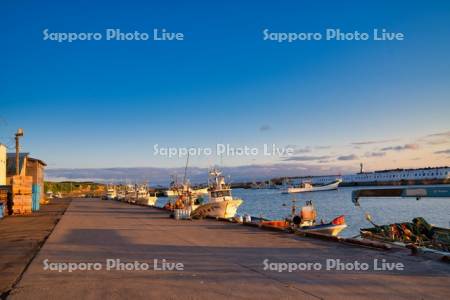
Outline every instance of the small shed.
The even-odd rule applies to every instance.
[[[39,193],[39,201],[41,204],[45,203],[45,199],[44,182],[45,174],[44,170],[47,165],[43,161],[29,156],[29,153],[19,153],[19,176],[32,176],[32,181],[33,187],[32,189],[34,194]],[[10,185],[12,178],[16,173],[16,153],[7,153],[7,180]]]
[[[40,195],[39,199],[41,204],[45,204],[44,178],[44,169],[47,165],[41,160],[29,157],[27,160],[26,169],[26,176],[32,176],[33,180],[33,187],[34,191],[32,192],[38,192]]]

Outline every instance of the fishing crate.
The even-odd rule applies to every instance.
[[[32,194],[32,177],[30,176],[12,176],[11,179],[12,192],[14,195],[19,194]]]
[[[13,196],[13,204],[14,202],[13,209],[13,214],[28,214],[32,212],[33,203],[32,200],[32,194],[24,195],[17,195],[17,194]]]

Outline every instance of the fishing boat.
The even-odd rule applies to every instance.
[[[126,196],[126,191],[121,189],[121,191],[120,189],[117,193],[117,195],[116,199],[119,201],[124,201]]]
[[[322,221],[319,223],[316,222],[317,217],[317,213],[311,201],[307,201],[305,206],[302,207],[299,215],[295,215],[295,201],[293,205],[293,209],[294,215],[292,219],[292,223],[296,226],[295,230],[299,232],[314,233],[326,234],[327,235],[336,236],[343,230],[347,227],[344,216],[342,215],[335,218],[330,222],[326,223]]]
[[[127,184],[125,190],[125,195],[124,202],[131,203],[135,203],[136,197],[136,186],[131,184]]]
[[[177,198],[169,198],[168,202],[164,206],[165,209],[174,212],[173,216],[175,217],[177,210],[182,210],[187,212],[188,217],[191,212],[195,210],[203,203],[203,199],[200,193],[194,193],[194,190],[190,187],[190,182],[187,177],[187,172],[189,161],[189,155],[188,153],[184,174],[183,183],[179,184],[176,176],[172,176],[171,187],[169,195],[173,195]],[[206,191],[209,188],[205,188]],[[168,193],[165,194],[168,195]]]
[[[327,185],[313,185],[309,182],[305,182],[301,183],[301,185],[297,187],[288,187],[286,191],[285,189],[282,193],[286,194],[289,193],[299,193],[310,192],[323,191],[336,190],[342,181],[343,180],[339,179]]]
[[[186,190],[179,193],[176,199],[173,198],[168,201],[164,207],[167,211],[168,210],[172,211],[182,209],[180,210],[185,210],[189,211],[189,214],[200,206],[203,202],[203,198],[190,192]]]
[[[207,187],[203,187],[205,188],[194,188],[192,192],[197,195],[208,195],[209,191],[209,188]]]
[[[106,195],[106,199],[108,200],[112,200],[116,199],[117,195],[115,187],[113,185],[109,185],[107,186]]]
[[[138,204],[150,206],[154,206],[156,204],[157,198],[156,193],[150,193],[147,186],[145,185],[141,185],[136,187],[136,198],[135,202]]]
[[[156,204],[157,198],[156,193],[150,193],[146,184],[139,185],[135,184],[137,185],[127,185],[124,198],[125,202],[143,205],[153,206]]]
[[[165,190],[164,192],[164,196],[169,197],[174,197],[179,195],[179,192],[182,187],[182,185],[178,183],[178,176],[176,175],[171,175],[171,180],[169,185],[169,189]]]
[[[319,222],[321,223],[316,223],[317,213],[311,201],[307,201],[305,206],[301,208],[300,214],[296,214],[295,199],[293,202],[291,216],[283,220],[264,220],[259,223],[261,227],[278,229],[283,230],[289,229],[301,233],[318,233],[332,236],[336,236],[347,227],[344,216],[342,215],[335,218],[330,223]]]
[[[346,223],[345,222],[344,216],[339,216],[334,219],[330,222],[329,223],[317,224],[309,226],[299,226],[296,230],[299,232],[314,233],[318,233],[327,235],[336,236],[347,227]]]
[[[170,197],[175,197],[180,195],[180,189],[183,190],[187,189],[183,187],[177,187],[179,188],[173,187],[171,187],[171,188],[165,191],[164,192],[165,196]],[[207,195],[208,193],[208,187],[204,187],[206,188],[189,188],[189,192],[193,193],[191,194],[202,195]]]
[[[208,217],[227,218],[233,218],[236,214],[238,208],[243,202],[243,200],[237,198],[233,198],[230,186],[225,183],[225,178],[218,169],[212,169],[209,174],[209,179],[210,185],[208,202],[204,204],[200,205],[191,213],[191,217],[196,218]]]
[[[182,192],[189,192],[193,194],[201,196],[202,195],[207,195],[208,193],[208,187],[203,187],[193,188],[188,184],[186,176],[186,170],[185,172],[185,176],[182,184],[178,183],[178,178],[175,174],[170,177],[172,178],[168,190],[164,191],[164,195],[167,197],[175,197],[179,196]],[[186,167],[187,169],[187,164]]]

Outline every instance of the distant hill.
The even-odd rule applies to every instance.
[[[184,168],[165,168],[143,167],[141,168],[117,168],[75,169],[50,169],[46,170],[46,179],[53,181],[65,181],[69,180],[76,181],[112,182],[124,182],[139,183],[150,182],[152,186],[159,185],[168,186],[171,175],[177,174],[181,181],[184,174]],[[347,171],[336,167],[332,168],[323,169],[316,166],[300,163],[278,163],[280,164],[262,165],[250,165],[231,167],[222,167],[223,174],[230,177],[231,182],[239,182],[258,181],[265,180],[276,177],[284,177],[320,175],[345,173]],[[192,167],[188,169],[188,177],[193,184],[201,184],[207,182],[208,172],[208,168]]]

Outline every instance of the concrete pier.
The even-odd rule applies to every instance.
[[[232,298],[253,299],[446,299],[450,293],[450,268],[449,264],[408,255],[408,251],[392,250],[387,252],[311,239],[213,220],[177,221],[169,218],[166,212],[155,209],[96,199],[74,199],[59,222],[10,295],[10,299],[138,299],[228,299]],[[326,259],[339,259],[343,262],[365,262],[372,266],[374,259],[383,260],[392,263],[402,263],[405,267],[404,271],[344,271],[333,270],[282,272],[264,270],[264,259],[270,262],[321,263],[325,267]],[[123,262],[147,262],[153,267],[154,260],[184,264],[184,270],[174,271],[143,270],[137,271],[106,270],[106,259],[119,259]],[[46,259],[48,263],[90,262],[103,264],[100,270],[65,272],[44,270]]]
[[[49,204],[43,205],[39,211],[30,215],[7,217],[0,221],[0,297],[5,297],[11,289],[19,280],[24,271],[52,231],[58,221],[64,213],[70,203],[70,199],[55,199]]]

